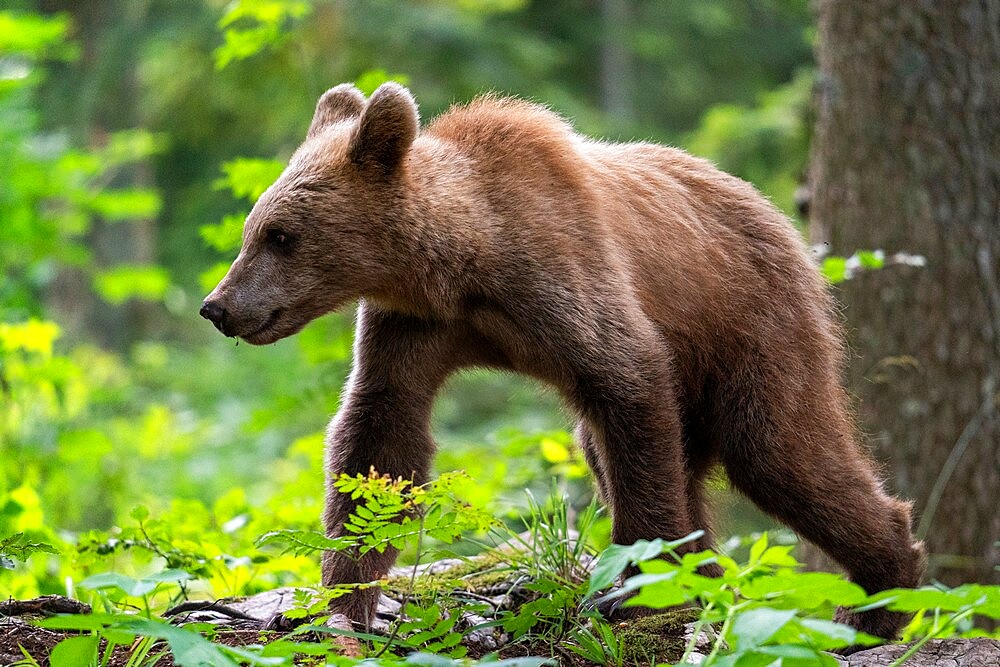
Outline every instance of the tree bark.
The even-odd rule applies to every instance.
[[[617,126],[624,126],[635,120],[634,98],[634,62],[627,40],[633,15],[632,0],[601,0],[600,4],[602,23],[601,54],[600,61],[600,84],[602,108],[613,120]]]
[[[866,0],[862,2],[818,0],[818,121],[811,160],[811,230],[815,241],[828,242],[832,253],[848,255],[859,249],[912,252],[926,257],[926,267],[895,267],[860,275],[844,284],[841,292],[849,331],[851,388],[860,400],[860,419],[895,489],[914,500],[917,527],[931,554],[929,575],[949,582],[998,580],[1000,517],[1000,116],[1000,4],[994,0]]]
[[[931,640],[905,662],[906,667],[932,667],[944,665],[951,667],[979,667],[1000,664],[1000,644],[997,640],[982,637],[969,639]],[[891,644],[859,652],[839,660],[841,667],[889,667],[909,649],[910,645]]]

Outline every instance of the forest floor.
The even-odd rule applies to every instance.
[[[413,568],[395,568],[372,628],[367,629],[372,635],[389,636],[409,603],[419,596],[425,609],[429,599],[442,601],[438,617],[459,616],[452,631],[461,633],[461,644],[472,659],[495,653],[501,658],[544,657],[563,667],[582,667],[596,663],[570,651],[562,640],[514,641],[512,634],[483,616],[483,607],[515,610],[534,599],[522,576],[517,582],[503,578],[504,569],[489,559],[450,559]],[[302,643],[338,643],[344,655],[361,658],[364,652],[357,638],[336,634],[358,632],[344,616],[336,615],[325,621],[328,632],[304,631],[290,623],[283,613],[302,603],[302,589],[280,588],[245,598],[181,603],[163,615],[176,625],[194,624],[215,643],[235,647],[266,645],[284,639]],[[33,600],[0,602],[0,665],[31,664],[26,655],[43,667],[49,665],[53,648],[67,637],[80,636],[80,632],[41,628],[33,621],[58,614],[89,614],[88,605],[56,595]],[[696,611],[684,609],[611,625],[620,647],[620,660],[614,661],[623,666],[676,663],[692,635]],[[988,639],[930,641],[905,663],[909,667],[944,665],[951,667],[1000,667],[1000,642]],[[841,667],[889,666],[908,649],[898,644],[867,649],[845,658],[835,657]],[[130,667],[136,645],[115,646],[105,663],[109,667]],[[156,667],[170,667],[175,663],[164,644],[151,646],[149,655],[165,652],[155,663]],[[694,653],[690,664],[700,664],[712,641],[706,636],[697,642],[700,653]],[[481,602],[474,612],[458,603],[462,599]],[[104,656],[106,643],[102,640],[98,654]],[[392,592],[406,586],[408,593]]]

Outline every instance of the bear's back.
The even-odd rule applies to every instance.
[[[786,309],[829,308],[823,284],[806,253],[803,240],[787,218],[753,186],[680,149],[649,143],[612,143],[581,137],[564,119],[542,106],[516,99],[486,96],[442,114],[425,130],[425,135],[448,143],[473,162],[482,190],[508,238],[517,238],[532,246],[550,248],[555,239],[564,259],[599,264],[595,254],[618,257],[631,274],[631,280],[648,313],[684,337],[711,337],[711,333],[740,322],[735,313],[757,313],[758,329],[773,334],[786,318]]]

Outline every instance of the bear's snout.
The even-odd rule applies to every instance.
[[[226,309],[221,306],[218,302],[211,300],[207,300],[203,303],[199,312],[202,317],[212,322],[218,330],[224,333],[223,328],[223,323],[227,314]]]

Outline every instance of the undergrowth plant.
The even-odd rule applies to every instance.
[[[86,538],[79,545],[89,564],[114,560],[132,548],[148,554],[161,569],[139,577],[112,571],[92,575],[77,584],[103,611],[88,615],[59,616],[40,622],[44,628],[83,633],[63,640],[50,655],[51,664],[104,666],[120,653],[131,666],[153,665],[168,652],[177,665],[260,665],[323,664],[534,665],[571,658],[613,667],[650,662],[688,664],[697,649],[703,665],[717,667],[766,664],[836,666],[829,650],[881,641],[830,620],[838,605],[861,611],[878,607],[915,614],[905,633],[913,647],[893,665],[900,665],[931,638],[984,635],[971,624],[976,616],[1000,620],[1000,587],[977,585],[892,590],[872,595],[838,575],[802,571],[789,546],[771,544],[766,534],[751,542],[747,558],[738,560],[717,551],[683,552],[701,533],[673,541],[657,540],[610,546],[597,556],[589,541],[599,513],[595,503],[576,514],[558,488],[543,503],[529,496],[528,511],[511,527],[461,500],[460,491],[469,479],[460,473],[450,473],[424,485],[375,475],[338,478],[334,486],[358,502],[344,535],[332,539],[316,531],[288,529],[267,532],[256,541],[262,550],[246,558],[271,559],[270,551],[311,556],[331,548],[355,558],[392,547],[407,552],[415,566],[405,577],[325,589],[303,588],[296,593],[289,619],[311,621],[284,635],[262,632],[248,645],[234,648],[220,641],[222,630],[202,622],[179,627],[160,616],[165,606],[185,597],[224,560],[208,565],[204,557],[172,543],[170,531],[141,508],[132,515],[139,526],[127,533],[130,545]],[[596,614],[594,601],[619,598],[624,605],[664,610],[689,606],[689,637],[674,654],[644,654],[631,624],[607,623]],[[427,575],[433,588],[421,581],[418,565],[460,539],[491,536],[493,550],[469,560],[468,574],[483,575],[471,565],[478,562],[493,575],[501,573],[509,603],[502,607],[461,587],[461,576]],[[330,600],[359,586],[378,586],[401,598],[399,618],[385,631],[354,632],[323,626]],[[485,631],[500,631],[508,648],[520,643],[517,653],[537,656],[531,660],[503,661],[493,654],[474,662],[465,657],[471,635]],[[341,656],[337,641],[345,635],[359,641],[366,658]],[[45,548],[14,537],[5,542],[7,552],[41,550]],[[705,577],[698,569],[712,562],[722,567],[722,577]],[[640,572],[615,586],[632,565]],[[37,664],[26,655],[23,665]]]
[[[1000,620],[1000,586],[966,585],[951,590],[933,586],[915,590],[893,589],[870,596],[860,587],[835,574],[801,571],[801,565],[791,556],[791,546],[770,546],[766,533],[753,544],[747,561],[741,563],[714,551],[680,554],[679,547],[701,536],[699,532],[675,542],[641,541],[633,545],[608,547],[596,564],[589,588],[590,596],[611,585],[630,565],[637,565],[641,573],[629,578],[609,596],[626,597],[625,606],[641,606],[662,609],[692,604],[702,609],[678,664],[687,663],[703,630],[712,627],[716,633],[711,648],[700,664],[708,666],[725,666],[767,664],[836,666],[837,662],[827,651],[851,646],[877,644],[883,641],[830,620],[836,607],[845,606],[860,612],[880,607],[915,615],[906,632],[916,643],[892,665],[901,665],[930,639],[962,634],[964,623],[976,615]],[[714,579],[698,573],[700,566],[715,562],[723,568],[723,576]]]

